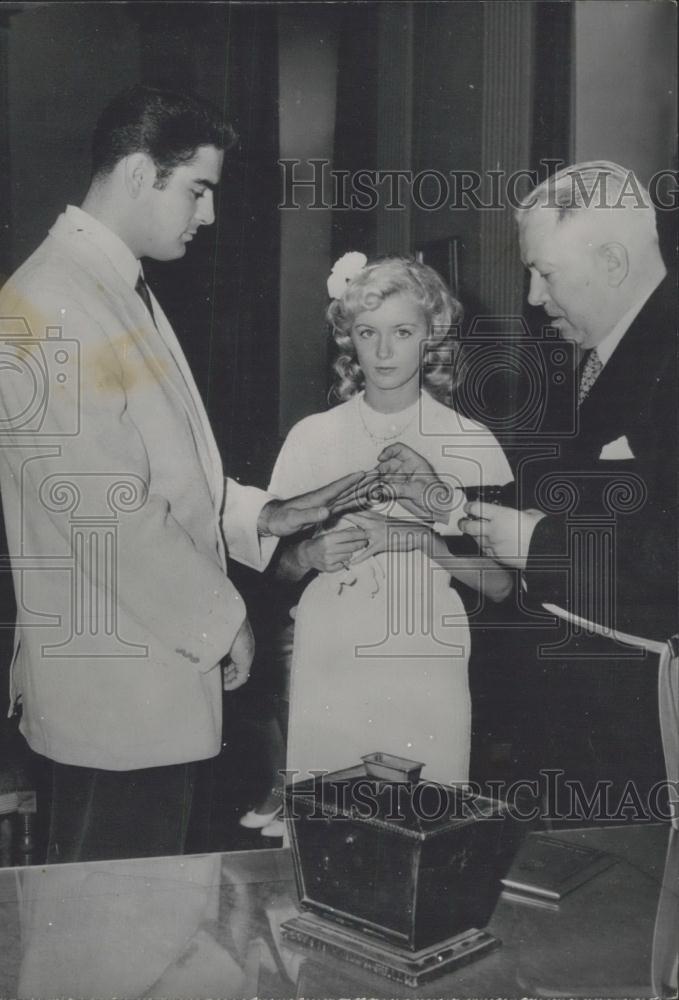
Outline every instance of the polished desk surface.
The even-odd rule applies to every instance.
[[[290,852],[283,849],[196,856],[0,870],[0,997],[46,998],[198,998],[429,997],[646,997],[654,995],[651,973],[652,944],[669,838],[667,825],[633,826],[560,832],[554,836],[612,853],[617,863],[568,895],[555,911],[500,899],[488,929],[504,944],[475,963],[413,990],[318,953],[298,951],[280,940],[279,924],[298,913]],[[670,896],[670,921],[675,920],[679,874],[674,856],[665,875],[664,906]],[[670,941],[679,939],[679,928],[669,928]]]

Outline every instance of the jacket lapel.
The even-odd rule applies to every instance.
[[[210,475],[210,482],[213,498],[221,504],[221,494],[223,490],[223,474],[221,458],[203,402],[185,355],[171,325],[157,299],[153,296],[154,311],[158,325],[158,332],[171,358],[179,378],[173,382],[180,387],[183,400],[187,400],[194,437],[204,459],[204,467]]]
[[[215,505],[221,505],[222,479],[221,460],[202,401],[183,353],[175,335],[157,300],[153,299],[154,312],[158,326],[155,325],[139,295],[126,281],[105,255],[89,240],[65,228],[52,229],[52,238],[63,244],[68,253],[97,283],[103,293],[109,296],[111,310],[120,316],[121,333],[132,340],[155,377],[156,382],[179,402],[185,412]]]
[[[669,281],[666,277],[642,308],[624,335],[580,407],[580,423],[579,442],[587,452],[597,449],[596,458],[602,445],[624,434],[630,422],[634,423],[647,404],[647,395],[653,382],[655,367],[662,368],[667,347],[663,342],[663,331],[667,325],[666,316],[664,322],[656,314],[664,309]]]

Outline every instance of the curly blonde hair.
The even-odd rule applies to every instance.
[[[424,386],[441,401],[450,402],[452,392],[451,377],[454,343],[451,336],[451,327],[462,319],[462,306],[453,296],[437,272],[428,266],[408,257],[390,256],[369,261],[348,283],[341,297],[332,301],[327,309],[327,318],[339,353],[334,362],[335,380],[329,394],[330,400],[345,401],[362,389],[365,381],[350,334],[356,316],[365,311],[377,309],[387,297],[397,294],[405,294],[412,297],[422,309],[428,321],[429,335],[422,378]]]

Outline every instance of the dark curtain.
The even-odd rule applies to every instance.
[[[2,285],[11,268],[10,166],[7,99],[8,88],[7,69],[7,36],[10,20],[9,14],[0,13],[0,285]],[[16,609],[4,527],[4,519],[0,502],[0,738],[7,728],[5,720],[8,704],[8,672],[11,653]]]
[[[254,485],[265,485],[278,447],[278,319],[279,255],[278,88],[276,10],[268,5],[179,4],[132,4],[130,15],[139,20],[142,33],[143,79],[192,90],[219,105],[239,135],[238,147],[227,153],[214,226],[202,229],[183,260],[170,264],[147,263],[148,278],[173,323],[203,395],[228,474]]]

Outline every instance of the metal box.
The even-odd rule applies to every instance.
[[[362,953],[370,952],[382,973],[415,985],[437,970],[449,969],[453,959],[468,959],[498,942],[479,933],[489,920],[502,889],[501,879],[506,875],[523,833],[503,802],[473,795],[469,790],[422,781],[383,780],[368,773],[367,767],[382,755],[371,755],[366,764],[286,787],[286,811],[301,909],[314,920],[301,918],[287,929],[287,937],[319,948],[318,941],[307,940],[319,927],[321,932],[331,927]],[[420,960],[428,967],[414,978],[388,971],[384,950],[411,964]],[[342,955],[341,947],[332,948],[326,939],[321,946]],[[448,962],[440,955],[452,949]],[[413,762],[404,761],[404,774]]]

